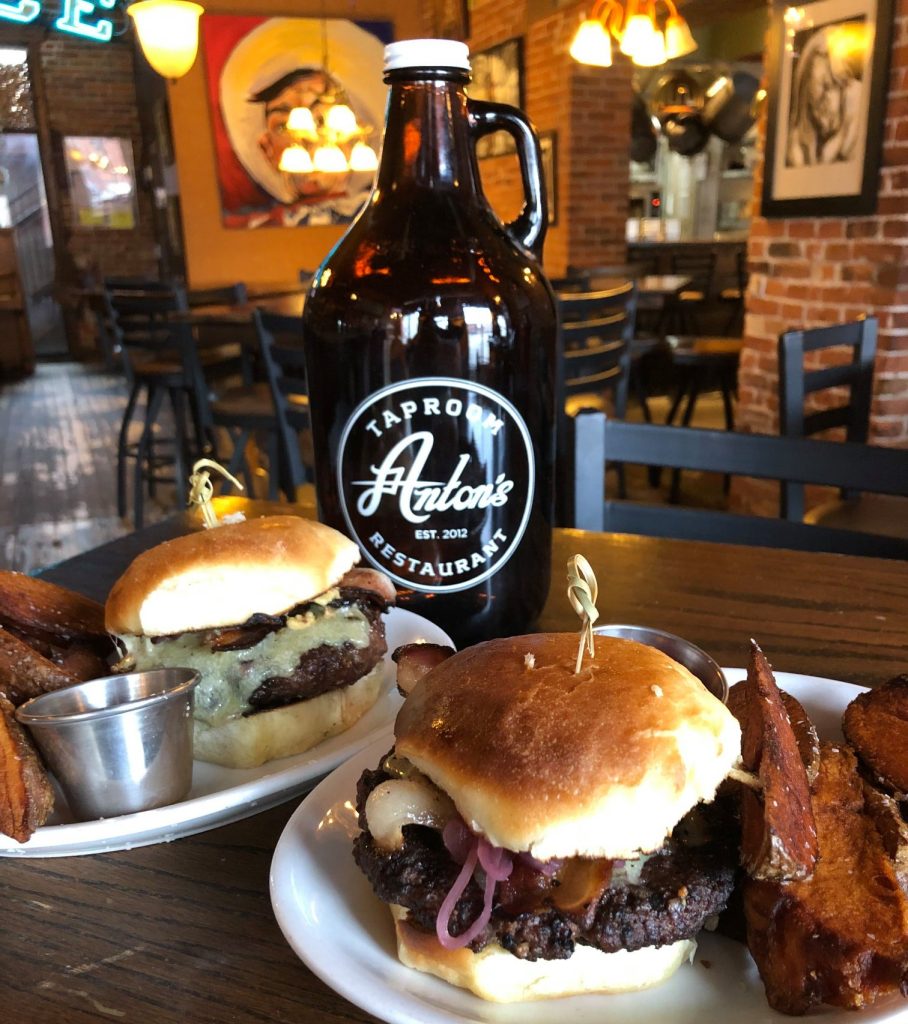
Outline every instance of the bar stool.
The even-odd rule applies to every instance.
[[[744,340],[738,338],[683,336],[670,335],[666,339],[671,355],[672,365],[678,380],[674,398],[665,422],[670,426],[686,397],[680,424],[686,427],[690,425],[699,395],[704,391],[719,389],[722,398],[726,431],[734,431],[733,403],[737,384],[737,372]],[[670,498],[671,503],[677,503],[680,497],[680,469],[673,470]],[[727,493],[731,477],[725,476],[725,488]]]
[[[121,516],[127,515],[127,464],[133,460],[133,510],[135,526],[140,529],[144,520],[144,496],[146,485],[150,496],[155,496],[158,482],[173,482],[178,489],[188,477],[187,464],[190,454],[200,452],[204,446],[192,401],[197,385],[195,374],[186,361],[191,340],[184,326],[174,324],[172,314],[186,310],[186,293],[177,287],[134,290],[122,287],[106,287],[105,292],[130,391],[119,434],[117,455],[118,511]],[[137,442],[129,442],[129,432],[140,400],[144,395],[145,405],[141,434]],[[160,436],[160,421],[166,399],[173,413],[174,433],[170,436]],[[196,423],[195,432],[190,432],[190,422]],[[172,476],[166,469],[172,465]]]

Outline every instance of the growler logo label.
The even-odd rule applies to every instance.
[[[405,587],[424,592],[452,592],[467,589],[490,577],[510,559],[526,530],[535,488],[535,467],[532,442],[523,419],[510,401],[484,385],[451,378],[419,378],[393,384],[372,394],[356,408],[345,425],[339,445],[337,471],[341,507],[349,533],[362,548],[368,561]]]

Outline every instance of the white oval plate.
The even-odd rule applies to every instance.
[[[420,615],[394,607],[386,615],[386,631],[389,653],[385,656],[386,676],[384,691],[374,706],[350,729],[301,754],[267,763],[254,769],[234,769],[196,761],[193,767],[193,781],[189,796],[184,801],[156,809],[110,818],[78,823],[67,820],[65,803],[58,794],[58,807],[48,825],[39,828],[25,845],[0,834],[0,856],[39,857],[65,856],[106,852],[170,841],[259,813],[300,793],[372,740],[390,730],[401,702],[395,686],[390,654],[400,645],[420,641],[453,645],[446,633]]]
[[[488,1002],[429,975],[406,968],[398,961],[391,917],[353,861],[352,840],[356,834],[355,785],[364,768],[372,768],[394,742],[390,733],[337,769],[305,799],[289,821],[276,848],[271,871],[271,897],[275,915],[291,947],[314,973],[346,999],[390,1024],[449,1024],[466,1021],[481,1024],[550,1024],[558,1019],[577,1024],[636,1024],[659,1021],[663,1024],[697,1024],[730,1020],[738,1024],[776,1024],[793,1019],[769,1009],[755,965],[744,946],[716,935],[702,934],[693,965],[685,966],[665,984],[643,992],[502,1005]],[[823,738],[841,739],[840,720],[844,707],[864,688],[822,678],[777,672],[778,683],[803,703]],[[811,1015],[831,1024],[875,1024],[908,1014],[908,1003],[897,997],[882,1001],[857,1016],[849,1011],[826,1008]],[[746,674],[738,669],[726,671],[731,684]]]

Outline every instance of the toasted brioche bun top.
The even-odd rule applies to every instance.
[[[255,613],[279,615],[331,588],[361,557],[355,543],[334,529],[317,522],[294,516],[270,516],[204,530],[168,541],[139,555],[110,591],[105,610],[106,627],[110,633],[156,636],[241,624]]]
[[[580,673],[574,674],[578,634],[541,634],[489,641],[466,649],[427,672],[406,700],[396,721],[396,750],[449,795],[469,827],[499,846],[543,859],[574,856],[624,858],[659,848],[678,820],[700,801],[710,799],[740,753],[740,728],[731,713],[686,669],[656,649],[626,640],[597,636],[594,660],[585,654]]]

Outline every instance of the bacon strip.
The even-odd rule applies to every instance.
[[[401,646],[393,652],[392,659],[397,665],[397,687],[402,696],[407,696],[423,676],[433,668],[454,654],[454,649],[447,646],[428,643],[412,643]]]

